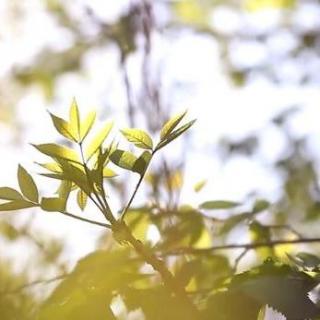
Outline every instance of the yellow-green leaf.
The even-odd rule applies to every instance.
[[[165,139],[161,140],[159,144],[157,145],[156,150],[158,150],[162,148],[169,143],[174,140],[187,130],[194,124],[196,120],[192,120],[179,128],[176,130],[167,135]]]
[[[195,192],[200,192],[206,184],[207,182],[207,180],[202,180],[198,182],[194,185],[194,187],[193,188]]]
[[[180,122],[184,117],[186,115],[187,111],[185,111],[183,112],[178,114],[173,117],[166,122],[162,128],[160,133],[160,137],[161,141],[166,139],[169,135],[175,128]]]
[[[0,205],[0,211],[10,211],[22,209],[29,208],[37,206],[35,203],[24,200],[15,200],[13,201],[1,204]]]
[[[146,151],[144,151],[140,157],[136,160],[132,169],[132,171],[139,173],[141,175],[143,175],[145,172],[148,166],[152,156],[150,152]]]
[[[75,98],[73,98],[70,108],[69,122],[70,124],[70,132],[71,132],[73,137],[75,137],[76,141],[79,141],[80,137],[80,116],[78,106]]]
[[[133,154],[131,152],[118,149],[117,148],[110,156],[110,160],[116,165],[124,169],[131,170],[131,172],[137,159],[137,157]]]
[[[106,178],[112,178],[117,176],[116,172],[111,169],[107,167],[106,166],[103,170],[103,177]]]
[[[89,145],[86,151],[86,159],[89,160],[97,151],[103,143],[109,134],[113,126],[113,122],[110,122],[106,124],[94,138]]]
[[[42,198],[41,201],[41,205],[40,205],[43,210],[51,212],[63,212],[65,209],[65,203],[63,199],[57,198]]]
[[[71,128],[68,122],[61,118],[49,113],[53,122],[54,126],[58,132],[59,133],[66,138],[73,141],[76,141],[76,136],[72,133]]]
[[[35,163],[42,167],[48,170],[49,171],[56,173],[61,173],[62,171],[61,167],[56,162],[48,163],[37,163],[37,162]]]
[[[22,196],[19,192],[12,188],[8,187],[0,187],[0,199],[9,200],[23,200],[23,198]]]
[[[144,149],[148,149],[152,150],[153,146],[153,143],[151,137],[144,131],[139,129],[133,128],[127,128],[129,129],[125,129],[121,130],[121,132],[126,138],[129,142],[131,142],[137,147]]]
[[[27,199],[37,203],[38,201],[39,196],[37,187],[33,179],[29,173],[20,165],[19,164],[18,171],[18,181],[20,189],[22,193]]]
[[[85,209],[87,202],[87,194],[80,189],[79,191],[78,189],[77,196],[77,201],[79,208],[83,211]]]
[[[86,137],[90,131],[94,123],[96,116],[96,115],[95,111],[91,111],[86,117],[84,121],[82,123],[81,121],[80,130],[80,141],[83,141]]]
[[[200,208],[204,209],[213,210],[226,209],[230,209],[236,207],[240,205],[240,203],[231,201],[219,200],[216,200],[212,201],[207,201],[201,204],[200,207]]]
[[[45,144],[33,145],[34,147],[42,153],[49,156],[53,158],[60,158],[76,162],[79,162],[78,156],[76,152],[73,150],[64,146],[53,143],[49,143]]]

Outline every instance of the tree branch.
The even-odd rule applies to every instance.
[[[88,219],[66,212],[62,212],[62,210],[60,213],[69,217],[85,222],[96,225],[109,229],[111,229],[111,225]]]
[[[272,241],[241,244],[231,244],[227,245],[215,246],[210,247],[201,249],[188,247],[184,247],[171,251],[165,252],[159,256],[170,256],[188,254],[207,254],[211,253],[215,251],[225,250],[242,249],[251,250],[262,247],[272,247],[285,244],[296,244],[311,243],[315,243],[320,242],[320,238],[300,238],[292,240],[285,239],[281,239]]]
[[[24,284],[15,288],[11,290],[5,291],[0,292],[1,295],[7,295],[16,294],[21,291],[37,285],[42,285],[49,284],[49,283],[61,280],[67,277],[69,274],[65,273],[67,274],[62,274],[57,276],[50,279],[48,279],[36,280],[26,284]]]

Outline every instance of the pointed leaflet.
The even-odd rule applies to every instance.
[[[0,205],[0,211],[10,211],[22,209],[29,208],[37,206],[35,203],[24,200],[15,200],[13,201],[1,204]]]
[[[62,171],[62,170],[58,163],[54,162],[50,163],[37,163],[36,161],[36,164],[54,173],[61,173]]]
[[[83,190],[78,190],[77,195],[77,201],[79,208],[83,211],[85,209],[87,202],[87,194],[82,191]]]
[[[91,111],[86,117],[84,121],[81,123],[80,128],[80,141],[83,141],[86,137],[91,129],[94,123],[96,116],[96,115],[95,111]]]
[[[72,135],[75,139],[77,141],[79,141],[80,137],[80,118],[78,106],[76,101],[74,97],[73,99],[70,108],[69,125],[70,123],[70,131]]]
[[[207,201],[202,203],[199,207],[202,209],[214,210],[223,209],[230,209],[240,205],[240,203],[231,201],[220,200],[217,200],[213,201]]]
[[[156,150],[158,150],[162,148],[169,143],[174,140],[187,130],[194,124],[196,120],[195,119],[182,126],[176,130],[167,135],[165,139],[160,141],[156,148]]]
[[[23,200],[23,198],[22,196],[19,192],[12,188],[8,187],[0,187],[0,199],[9,200]]]
[[[45,144],[33,145],[34,147],[42,153],[49,156],[53,158],[59,158],[69,160],[75,162],[79,162],[78,156],[76,152],[73,150],[64,146],[52,143],[49,143]]]
[[[103,128],[95,137],[91,142],[88,147],[86,151],[86,159],[89,160],[96,152],[103,143],[104,141],[107,137],[111,130],[113,126],[113,122],[108,122]]]
[[[37,187],[33,179],[29,173],[20,165],[19,164],[18,171],[18,180],[21,192],[27,199],[37,203],[38,201],[39,196]]]
[[[58,195],[59,195],[59,199],[61,199],[61,204],[62,202],[64,203],[63,208],[63,210],[65,210],[67,205],[67,203],[72,187],[72,183],[71,181],[63,180],[62,181],[57,191]]]
[[[151,137],[145,131],[138,129],[133,129],[127,128],[129,129],[125,129],[121,130],[121,132],[126,138],[129,142],[131,142],[137,147],[144,149],[148,149],[152,150],[153,146],[153,143]]]
[[[186,111],[183,112],[178,114],[167,121],[162,128],[160,133],[160,137],[161,141],[165,140],[175,128],[180,122],[186,114],[188,112]]]
[[[68,122],[61,118],[54,115],[49,112],[51,118],[54,125],[54,126],[59,133],[66,138],[73,141],[76,141],[76,137],[73,134],[71,130],[71,128]]]
[[[132,170],[137,159],[137,157],[133,154],[131,152],[118,149],[117,148],[110,156],[110,160],[116,165],[124,169],[126,169],[132,171]]]
[[[103,170],[103,177],[106,178],[112,178],[117,176],[117,173],[115,172],[111,169],[107,167],[106,166]]]

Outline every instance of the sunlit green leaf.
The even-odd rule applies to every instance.
[[[58,194],[60,199],[64,202],[64,206],[63,208],[65,211],[67,204],[67,203],[70,193],[72,189],[72,182],[67,180],[62,180],[62,181],[57,191]]]
[[[43,198],[41,199],[41,203],[40,205],[43,210],[51,212],[63,212],[65,209],[65,202],[63,199],[59,198],[55,197],[57,198]]]
[[[15,200],[6,203],[0,204],[0,211],[10,211],[22,209],[29,208],[37,206],[35,203],[24,200]]]
[[[71,130],[71,128],[68,122],[61,118],[49,113],[55,128],[61,135],[70,140],[75,141],[76,141],[76,137]]]
[[[19,192],[12,188],[8,187],[0,187],[0,199],[9,200],[23,200],[23,198],[22,196]]]
[[[37,187],[33,179],[29,173],[20,165],[19,164],[18,171],[18,180],[21,192],[27,199],[37,203],[38,201],[39,196]]]
[[[77,141],[79,141],[80,135],[80,118],[78,106],[75,98],[73,98],[70,108],[69,122],[70,124],[70,131],[72,135],[76,140]]]
[[[79,159],[77,153],[73,150],[64,146],[52,143],[49,143],[45,144],[33,145],[34,147],[42,153],[49,156],[53,158],[60,158],[76,162],[79,162]]]
[[[83,141],[86,137],[90,131],[94,123],[96,117],[96,113],[95,111],[91,111],[86,117],[82,123],[81,121],[80,130],[80,141]]]
[[[213,210],[224,209],[229,209],[234,208],[240,205],[240,203],[231,201],[220,200],[216,200],[214,201],[207,201],[202,203],[199,207],[203,209]]]
[[[62,171],[62,170],[58,163],[54,162],[50,163],[36,163],[40,166],[54,173],[61,173]]]
[[[176,130],[167,135],[165,139],[161,140],[159,144],[157,145],[156,150],[158,150],[162,148],[177,138],[187,130],[194,124],[196,120],[193,120],[182,126]]]
[[[184,117],[186,115],[187,111],[185,111],[183,112],[178,114],[173,117],[166,122],[162,128],[160,133],[160,137],[161,141],[166,139],[175,128],[181,121]]]
[[[121,132],[126,138],[129,142],[131,142],[137,147],[144,149],[148,149],[152,150],[153,146],[153,143],[151,137],[145,131],[138,129],[134,129],[136,128],[132,129],[125,129],[121,130]]]
[[[205,180],[202,180],[196,183],[193,188],[195,192],[200,192],[206,184],[207,182],[206,178]]]
[[[114,320],[115,318],[111,312],[109,306],[114,294],[117,290],[127,286],[133,282],[143,277],[137,273],[138,265],[137,260],[130,259],[127,250],[109,251],[98,250],[82,259],[77,263],[75,268],[56,288],[48,299],[42,304],[38,314],[37,320],[86,320],[90,319],[99,320]]]
[[[115,150],[110,156],[110,160],[116,165],[124,169],[131,170],[132,170],[135,163],[137,159],[137,157],[133,154],[131,152],[118,149],[119,150]]]
[[[87,194],[82,191],[83,190],[78,190],[77,195],[77,201],[79,208],[83,211],[85,209],[87,202]]]
[[[102,145],[105,140],[109,134],[113,126],[113,122],[109,122],[103,127],[90,143],[86,150],[86,158],[87,160],[91,158],[97,151]]]
[[[106,178],[112,178],[117,176],[117,173],[113,170],[107,167],[106,166],[103,170],[103,177]]]

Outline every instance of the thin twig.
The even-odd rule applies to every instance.
[[[64,279],[65,278],[70,275],[66,273],[57,276],[53,278],[49,279],[36,280],[26,284],[24,284],[15,288],[11,290],[5,291],[0,292],[1,295],[5,295],[16,294],[21,291],[27,289],[37,285],[42,285],[49,284],[49,283]]]
[[[311,243],[315,243],[320,242],[320,238],[301,238],[292,240],[283,239],[265,242],[261,242],[241,244],[233,244],[217,246],[213,246],[208,248],[201,249],[188,247],[179,248],[173,251],[164,252],[159,256],[164,256],[190,254],[209,254],[215,251],[224,250],[242,249],[251,250],[262,247],[272,247],[284,244],[296,244]]]
[[[247,249],[244,249],[241,253],[235,260],[233,268],[233,272],[236,273],[237,270],[240,262],[245,255],[249,252],[249,249],[245,248]]]
[[[137,193],[144,178],[146,172],[150,163],[155,152],[156,151],[153,151],[147,167],[145,169],[143,173],[141,174],[136,186],[133,193],[132,194],[126,206],[123,210],[121,214],[121,216],[120,220],[123,221],[125,217],[125,216],[129,209]]]
[[[111,229],[111,225],[88,219],[72,214],[68,212],[62,211],[60,213],[69,217],[85,222],[96,225],[106,228]]]

